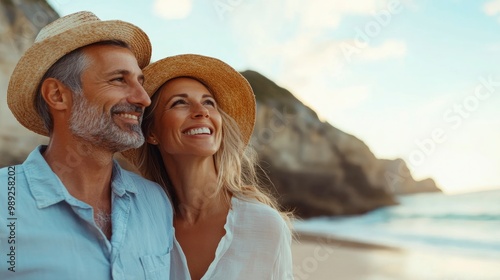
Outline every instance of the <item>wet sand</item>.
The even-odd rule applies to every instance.
[[[309,234],[298,233],[292,245],[294,268],[294,276],[296,280],[308,279],[319,280],[329,280],[333,279],[346,280],[429,280],[500,280],[500,260],[489,258],[479,258],[441,254],[427,251],[410,251],[381,245],[365,243]]]

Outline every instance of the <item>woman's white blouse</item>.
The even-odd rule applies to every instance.
[[[293,273],[291,249],[291,233],[286,223],[277,211],[268,206],[258,202],[250,202],[233,197],[231,201],[232,207],[228,214],[225,226],[226,233],[219,243],[215,255],[215,259],[210,265],[202,280],[227,280],[260,279],[258,280],[273,279],[278,280],[293,279]],[[191,279],[188,269],[185,256],[178,242],[174,238],[174,244],[171,256],[171,278],[176,280]]]

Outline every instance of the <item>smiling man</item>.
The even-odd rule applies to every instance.
[[[151,46],[147,35],[135,25],[121,21],[102,21],[90,12],[79,12],[59,19],[43,28],[32,46],[19,61],[11,77],[8,90],[8,105],[20,123],[32,131],[49,137],[49,145],[37,147],[23,164],[0,169],[0,186],[7,186],[0,191],[0,253],[0,279],[168,279],[170,272],[170,253],[173,243],[172,207],[165,194],[158,185],[122,169],[112,158],[115,153],[138,147],[145,142],[140,127],[144,109],[152,101],[142,86],[144,78],[141,69],[150,62]]]

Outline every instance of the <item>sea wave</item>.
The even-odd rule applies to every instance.
[[[442,213],[433,215],[416,213],[417,214],[407,214],[389,213],[383,219],[387,220],[394,219],[424,219],[447,220],[456,220],[479,221],[500,221],[500,214],[480,214],[458,213]]]
[[[500,191],[466,194],[452,196],[441,194],[428,194],[402,197],[400,205],[381,208],[364,215],[344,217],[323,217],[295,223],[296,228],[300,231],[330,235],[342,238],[405,248],[432,250],[486,257],[500,258]]]

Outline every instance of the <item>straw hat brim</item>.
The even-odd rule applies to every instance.
[[[129,23],[118,20],[100,21],[83,24],[77,27],[45,39],[36,43],[26,51],[17,64],[11,76],[7,93],[7,102],[10,109],[17,120],[25,127],[41,135],[48,136],[48,132],[36,110],[34,105],[36,92],[43,76],[49,68],[63,56],[81,47],[102,41],[113,40],[119,40],[127,43],[137,59],[139,67],[143,68],[149,63],[151,55],[151,45],[148,36],[139,28]]]
[[[189,54],[185,54],[165,58],[149,65],[142,70],[145,76],[144,88],[152,97],[164,83],[175,78],[182,77],[190,77],[200,81],[207,87],[214,96],[219,108],[221,109],[235,120],[240,130],[242,140],[245,144],[249,143],[254,128],[256,117],[256,103],[254,93],[249,83],[240,73],[224,62],[218,59],[201,55]],[[138,150],[134,149],[121,153],[132,163],[137,164]]]

